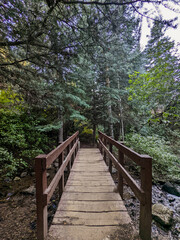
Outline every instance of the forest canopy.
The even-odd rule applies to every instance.
[[[175,43],[165,35],[167,29],[177,27],[177,18],[166,20],[161,14],[162,7],[176,13],[180,10],[180,3],[176,0],[152,0],[142,1],[138,0],[98,1],[61,1],[55,0],[43,1],[3,0],[0,4],[0,117],[1,124],[0,131],[1,138],[0,159],[2,166],[2,172],[6,175],[11,175],[30,164],[31,160],[39,153],[47,152],[68,136],[78,129],[82,141],[95,142],[98,128],[116,139],[125,141],[132,147],[139,150],[134,142],[135,137],[144,137],[151,142],[149,136],[159,140],[171,155],[170,161],[178,166],[178,158],[180,153],[178,149],[179,140],[179,116],[180,62]],[[143,30],[141,22],[145,19],[151,26],[151,33],[146,47],[142,52],[140,44],[141,34]],[[141,151],[146,152],[144,145]],[[174,173],[176,179],[179,173]]]

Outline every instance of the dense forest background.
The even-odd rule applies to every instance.
[[[165,21],[161,15],[154,16],[148,5],[152,1],[100,1],[96,2],[70,1],[37,1],[10,0],[0,2],[0,166],[1,164],[0,175],[2,179],[11,178],[26,169],[32,170],[34,157],[41,153],[47,153],[73,133],[78,130],[80,131],[80,140],[88,144],[95,144],[98,129],[118,140],[124,141],[129,146],[139,152],[149,154],[153,159],[153,168],[154,180],[163,179],[174,181],[180,180],[179,164],[180,148],[180,126],[179,122],[180,118],[179,92],[180,88],[180,61],[175,44],[165,33],[167,29],[176,27],[176,19]],[[142,51],[140,45],[143,18],[145,18],[153,24],[146,48]],[[176,12],[179,6],[178,1],[154,0],[153,5],[157,12],[160,4]]]

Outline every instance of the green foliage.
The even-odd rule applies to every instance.
[[[2,147],[0,147],[0,163],[1,167],[0,170],[0,174],[1,178],[6,177],[12,177],[15,173],[16,175],[17,171],[26,167],[27,167],[27,163],[20,158],[17,159],[13,157],[13,154],[6,149]]]
[[[91,126],[90,121],[89,123],[86,119],[86,121],[76,121],[75,123],[76,127],[79,131],[79,137],[81,142],[89,144],[92,143],[93,139],[93,131],[90,126]]]
[[[167,181],[168,180],[172,181],[179,180],[180,180],[179,159],[176,155],[172,153],[172,149],[171,148],[170,143],[161,138],[157,135],[149,136],[143,136],[139,134],[130,134],[126,136],[126,144],[137,152],[141,154],[147,154],[152,157],[153,161],[152,163],[153,165],[153,177],[155,181],[158,181],[159,179]]]
[[[36,114],[25,112],[12,112],[8,110],[1,109],[0,112],[0,146],[1,144],[0,155],[2,177],[7,176],[12,176],[20,171],[24,168],[28,168],[28,167],[32,168],[33,162],[34,157],[43,152],[48,152],[50,146],[50,142],[47,135],[37,130],[36,126],[41,123]]]

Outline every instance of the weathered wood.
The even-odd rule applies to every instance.
[[[105,212],[83,212],[65,211],[57,211],[53,220],[53,223],[51,224],[57,224],[64,225],[64,223],[67,225],[76,225],[95,226],[113,226],[129,224],[131,221],[129,216],[128,216],[126,211]]]
[[[123,177],[121,173],[122,172],[118,172],[118,191],[120,194],[123,200]],[[124,155],[119,149],[118,151],[118,160],[121,165],[124,166]]]
[[[130,240],[134,239],[138,239],[136,235],[136,231],[133,231],[131,226],[127,225],[121,226],[105,226],[97,227],[80,225],[76,226],[71,225],[67,225],[63,224],[65,225],[52,225],[50,229],[49,235],[47,239],[48,240],[102,240],[111,239],[109,238],[112,233],[114,233],[115,237],[114,239],[124,239],[128,239],[128,235]],[[117,238],[117,234],[118,236],[118,238]]]
[[[143,190],[145,194],[144,196],[145,200],[144,199],[145,204],[144,205],[141,201],[140,206],[140,226],[139,224],[140,235],[143,240],[150,240],[151,238],[151,231],[152,213],[151,215],[152,209],[151,210],[152,202],[152,158],[151,158],[148,156],[142,156],[144,157],[143,159],[146,163],[145,167],[141,168],[141,187]]]
[[[80,132],[77,132],[74,134],[65,141],[55,149],[48,154],[47,153],[46,160],[47,158],[46,167],[48,167],[52,164],[54,160],[58,158],[61,153],[66,149],[73,139],[77,137],[79,133]]]
[[[65,160],[58,171],[53,179],[46,190],[44,192],[44,197],[43,195],[44,203],[45,201],[47,205],[48,203],[49,202],[52,195],[59,182],[59,181],[64,174],[64,171],[67,166],[69,163],[71,159],[73,153],[75,149],[77,144],[78,144],[78,142],[77,140],[73,147],[69,152]]]
[[[64,190],[64,174],[62,174],[62,176],[59,182],[59,201]],[[59,169],[62,165],[64,160],[64,151],[60,154],[59,159]]]
[[[124,229],[126,229],[132,238],[134,231],[132,227],[130,231],[128,227],[133,225],[122,200],[119,194],[114,192],[115,185],[109,172],[107,172],[107,167],[104,173],[95,169],[99,167],[97,165],[105,167],[105,162],[101,159],[99,162],[100,156],[98,149],[83,149],[79,151],[78,157],[75,161],[59,204],[58,209],[55,214],[52,225],[51,225],[47,239],[52,240],[52,239],[67,240],[73,239],[74,240],[82,240],[86,239],[91,240],[102,240],[109,236],[115,234],[117,230],[121,237],[123,233],[125,238]],[[89,171],[89,162],[92,158],[93,163]],[[97,159],[99,161],[93,161]],[[95,235],[92,231],[95,231]]]
[[[147,155],[141,155],[128,148],[127,147],[111,138],[99,131],[99,146],[102,152],[106,152],[109,157],[112,161],[118,171],[118,191],[123,199],[123,178],[124,178],[135,194],[140,201],[140,226],[139,224],[140,235],[143,240],[151,240],[151,216],[152,194],[152,158]],[[128,173],[123,166],[124,166],[124,154],[126,155],[137,164],[141,166],[141,187],[139,187],[133,179]],[[112,154],[111,148],[109,151],[103,142],[108,141],[109,146],[113,145],[117,147],[118,151],[118,161]]]
[[[111,212],[122,211],[126,211],[126,207],[125,207],[123,202],[121,201],[102,201],[96,202],[98,201],[93,202],[85,201],[61,201],[61,203],[58,208],[57,211],[69,211],[88,212]]]
[[[108,192],[106,193],[110,192],[113,192],[114,188],[114,186],[106,186],[108,185],[104,186],[76,186],[72,185],[72,186],[67,185],[66,188],[66,192],[75,192],[79,193],[77,192],[82,193],[80,192],[87,193],[85,192],[90,193],[95,193],[95,192],[99,193],[103,192],[101,193]]]
[[[40,155],[35,158],[35,164],[36,182],[36,196],[37,214],[37,236],[38,240],[42,240],[46,237],[48,229],[47,216],[47,207],[44,202],[43,195],[43,194],[47,187],[47,172],[45,168],[46,164],[46,155]]]
[[[112,155],[101,141],[100,139],[100,143],[103,147],[104,151],[106,151],[109,157],[110,158],[117,169],[122,175],[123,177],[131,188],[138,199],[144,204],[144,193],[143,191],[138,185],[135,181],[125,169],[125,168],[122,167],[114,156],[115,155]]]
[[[112,175],[112,162],[110,158],[109,159],[109,171]],[[113,153],[112,150],[112,143],[109,143],[109,150],[112,154]]]
[[[110,137],[109,137],[101,132],[99,131],[98,131],[100,135],[100,140],[102,137],[107,138],[108,143],[110,143],[115,146],[122,152],[131,159],[135,162],[140,166],[142,166],[144,163],[141,158],[141,155],[129,148],[121,143],[117,141],[116,141]]]
[[[64,172],[65,168],[67,165],[71,160],[72,156],[76,157],[75,152],[77,152],[78,146],[78,132],[77,132],[60,145],[54,150],[47,155],[40,155],[35,158],[35,162],[36,184],[36,191],[37,213],[37,239],[39,240],[43,240],[46,238],[47,232],[47,205],[57,185],[59,184],[59,198],[62,193],[64,189]],[[59,169],[55,176],[48,187],[47,186],[47,170],[46,172],[47,167],[51,165],[56,158],[60,158],[58,159],[59,165]],[[64,150],[71,145],[72,145],[72,149],[71,149],[64,162]],[[75,141],[76,138],[76,143]]]

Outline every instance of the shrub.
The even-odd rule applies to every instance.
[[[27,163],[21,159],[16,159],[14,158],[12,153],[10,153],[7,149],[0,147],[0,163],[1,167],[0,170],[0,175],[2,178],[5,177],[11,177],[16,174],[19,169],[24,169],[22,168],[27,167]]]
[[[132,135],[127,135],[126,140],[126,145],[127,145],[132,148],[137,152],[141,154],[147,154],[152,157],[153,161],[152,160],[153,170],[153,177],[155,181],[160,179],[165,181],[168,180],[173,181],[180,180],[179,159],[176,155],[172,153],[172,150],[170,146],[170,143],[168,142],[156,135],[150,136],[146,136],[146,137],[139,134],[130,134]]]

